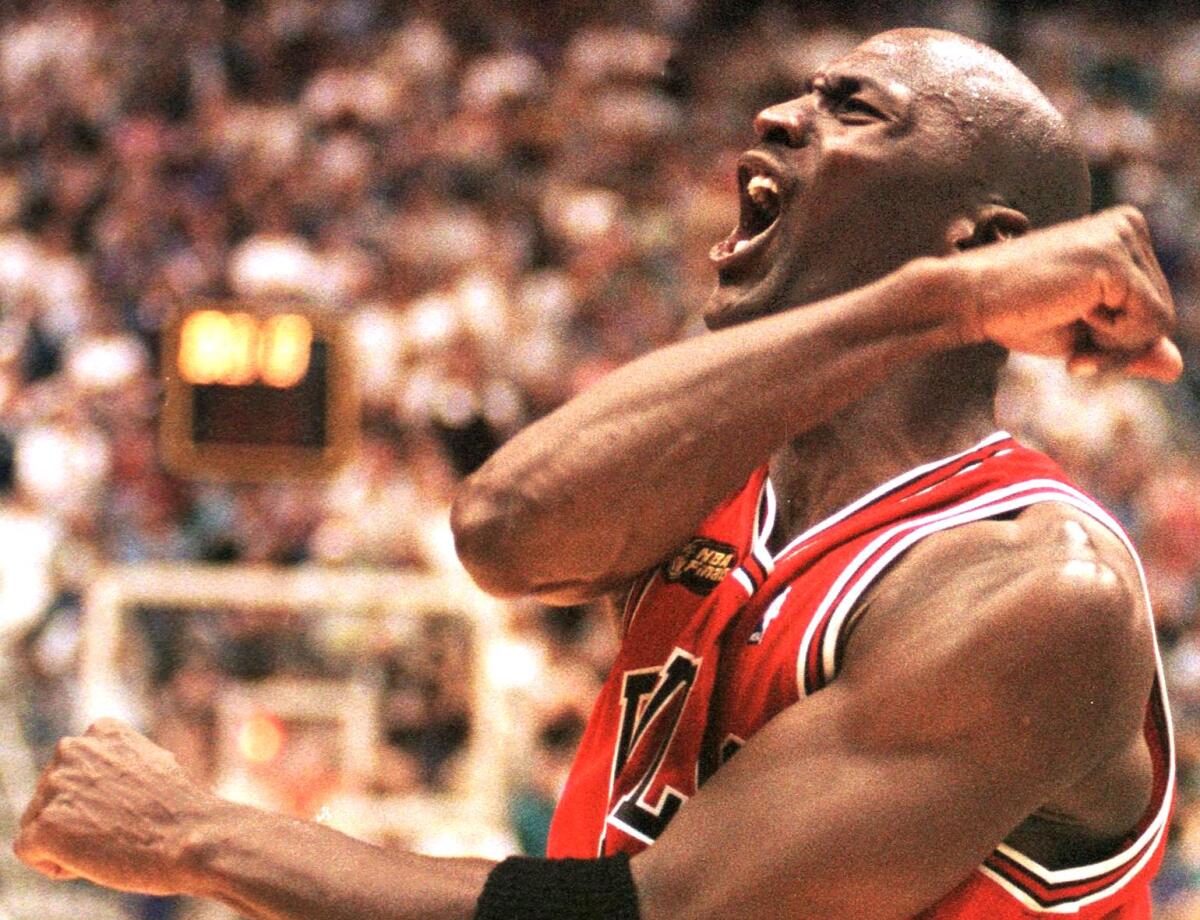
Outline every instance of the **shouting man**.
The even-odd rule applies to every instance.
[[[1110,370],[1169,382],[1182,367],[1171,341],[1172,304],[1140,214],[1124,208],[1089,216],[1088,170],[1061,117],[1019,70],[989,48],[943,31],[899,30],[878,35],[813,76],[803,96],[764,110],[754,121],[759,143],[739,160],[740,215],[734,232],[711,251],[719,282],[704,316],[714,332],[638,359],[516,437],[462,487],[453,518],[461,559],[485,590],[566,603],[620,596],[623,646],[594,711],[551,831],[551,860],[435,860],[377,849],[326,829],[222,802],[186,781],[167,752],[111,721],[63,742],[26,815],[16,852],[42,872],[133,890],[212,896],[257,919],[452,918],[927,920],[1014,920],[1042,914],[1148,920],[1150,879],[1161,858],[1174,781],[1171,737],[1146,592],[1135,551],[1115,521],[1046,458],[993,429],[992,398],[1006,350],[1060,357],[1079,374]]]

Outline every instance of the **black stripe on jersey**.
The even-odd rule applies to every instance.
[[[755,590],[762,586],[769,574],[761,560],[751,552],[742,564],[741,569],[750,579],[753,585]]]
[[[1031,874],[1025,868],[1000,851],[994,851],[985,862],[986,867],[1040,906],[1047,910],[1086,898],[1113,886],[1119,887],[1135,874],[1135,867],[1148,848],[1154,847],[1158,840],[1157,834],[1131,857],[1116,868],[1096,877],[1055,883],[1036,881],[1038,888],[1033,887],[1017,873]]]

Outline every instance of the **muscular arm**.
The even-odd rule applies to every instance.
[[[102,719],[82,737],[63,739],[24,815],[14,850],[23,861],[54,879],[83,877],[111,888],[153,894],[181,894],[219,900],[252,920],[469,920],[492,863],[475,859],[438,859],[372,845],[323,826],[225,801],[200,789],[185,775],[172,755],[121,723]]]
[[[842,674],[829,687],[791,707],[765,727],[683,808],[657,843],[632,861],[643,920],[725,920],[794,918],[898,920],[913,915],[949,891],[1030,814],[1078,784],[1137,737],[1153,672],[1151,627],[1127,565],[1098,553],[1028,541],[1019,529],[1015,541],[1033,548],[1025,558],[1004,551],[955,567],[935,558],[942,579],[908,578],[901,589],[878,595],[851,637]],[[199,895],[220,900],[255,920],[469,920],[490,867],[486,861],[430,859],[365,844],[323,827],[221,802],[185,781],[171,756],[124,726],[109,722],[64,743],[22,822],[17,855],[55,877],[81,876],[126,890]],[[970,527],[1045,527],[1036,521]],[[948,548],[948,559],[963,558],[962,545]]]
[[[661,560],[693,532],[696,524],[782,443],[824,422],[882,382],[898,368],[948,348],[991,341],[1019,350],[1061,356],[1086,369],[1122,362],[1128,372],[1170,380],[1179,374],[1179,354],[1163,336],[1172,323],[1170,293],[1154,260],[1143,218],[1131,209],[1120,209],[949,257],[920,259],[874,283],[840,296],[662,349],[627,365],[549,416],[518,434],[460,488],[451,517],[460,558],[481,586],[500,596],[535,594],[548,601],[570,603],[598,596]]]
[[[634,861],[644,920],[695,920],[730,917],[888,920],[913,916],[954,888],[1026,817],[1076,785],[1137,738],[1153,671],[1151,626],[1128,578],[1092,555],[1052,556],[1015,577],[1011,556],[975,567],[930,596],[928,583],[867,613],[849,643],[844,671],[832,685],[781,714],[755,736],[680,813],[655,846]]]
[[[433,858],[367,844],[321,826],[239,806],[229,805],[215,809],[206,823],[198,828],[188,849],[189,894],[221,901],[251,920],[459,920],[470,920],[485,880],[494,864],[486,860]]]
[[[519,433],[460,489],[452,515],[460,558],[483,588],[500,595],[536,594],[547,600],[569,603],[593,597],[656,563],[682,542],[709,511],[787,439],[822,422],[879,383],[891,369],[955,344],[958,330],[923,293],[931,286],[931,270],[923,264],[909,267],[864,288],[802,310],[791,311],[664,348],[623,367],[556,412]]]
[[[870,612],[851,640],[845,670],[835,685],[792,708],[764,730],[684,809],[658,844],[635,861],[647,920],[669,917],[774,916],[783,905],[828,920],[851,916],[896,917],[946,890],[1015,825],[1065,784],[1076,781],[1136,722],[1149,683],[1147,618],[1135,615],[1128,584],[1103,565],[1036,570],[1015,581],[1010,557],[1000,558],[987,585],[962,578]],[[1117,210],[947,259],[921,260],[861,291],[664,350],[618,373],[509,445],[468,487],[456,506],[457,537],[466,562],[481,583],[499,592],[535,591],[557,599],[589,595],[655,561],[777,444],[844,405],[886,375],[885,367],[958,343],[990,341],[1072,359],[1126,362],[1128,371],[1167,380],[1179,375],[1179,354],[1162,335],[1171,324],[1171,301],[1135,213]],[[439,862],[378,850],[328,830],[233,808],[196,790],[167,753],[127,728],[105,723],[84,738],[65,742],[26,813],[15,847],[25,861],[54,877],[82,876],[112,887],[149,892],[191,892],[220,898],[257,917],[281,920],[313,916],[390,918],[467,917],[487,872],[486,863]]]

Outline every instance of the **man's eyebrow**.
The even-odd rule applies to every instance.
[[[862,88],[868,88],[890,97],[896,95],[890,85],[862,72],[848,71],[832,71],[821,75],[827,83],[836,88],[844,88],[852,85],[855,89]]]
[[[876,77],[864,71],[833,68],[818,75],[829,83],[832,93],[848,95],[867,88],[879,96],[894,116],[904,122],[912,117],[914,90],[902,81]]]

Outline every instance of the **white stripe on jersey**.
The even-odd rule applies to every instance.
[[[852,609],[865,590],[893,560],[925,536],[960,525],[992,517],[1039,503],[1059,502],[1076,508],[1106,527],[1120,540],[1136,563],[1147,611],[1151,609],[1144,571],[1133,544],[1118,523],[1105,510],[1081,492],[1055,479],[1033,479],[992,491],[951,508],[896,525],[871,542],[840,575],[822,601],[802,640],[797,662],[797,681],[800,694],[804,694],[806,664],[813,637],[833,601],[850,585],[831,617],[821,649],[822,683],[835,678],[836,654],[840,634]],[[1145,864],[1157,847],[1157,839],[1165,832],[1175,781],[1174,741],[1160,654],[1155,642],[1155,660],[1158,690],[1167,719],[1168,773],[1163,799],[1154,819],[1136,841],[1111,858],[1098,863],[1058,870],[1049,869],[1002,842],[996,850],[1047,884],[1081,883],[1116,870],[1145,850],[1132,867],[1102,891],[1046,908],[1009,880],[989,868],[980,867],[982,872],[1031,909],[1048,913],[1070,913],[1119,889]],[[864,570],[859,572],[880,548],[900,534],[906,534]]]
[[[755,587],[750,577],[742,568],[738,568],[731,573],[733,578],[739,583],[748,596],[754,593]]]
[[[822,679],[827,680],[834,676],[837,639],[849,613],[863,592],[894,559],[925,536],[963,524],[990,518],[1043,501],[1057,500],[1058,492],[1045,492],[1046,487],[1058,485],[1057,480],[1028,480],[995,490],[949,508],[898,524],[873,540],[842,573],[846,578],[826,596],[831,604],[848,581],[859,577],[859,570],[879,549],[901,533],[909,532],[869,567],[838,605],[832,616],[822,649]],[[1030,493],[1031,488],[1044,490]]]
[[[920,466],[906,472],[884,483],[810,528],[789,542],[774,558],[778,560],[796,547],[904,484],[920,477],[929,472],[994,443],[1011,438],[1009,432],[998,430],[967,450]]]
[[[1158,843],[1156,839],[1124,874],[1120,875],[1111,883],[1103,888],[1075,899],[1048,906],[1042,905],[1026,891],[1007,878],[984,865],[977,867],[983,875],[996,883],[1025,907],[1035,912],[1053,914],[1075,914],[1082,908],[1110,896],[1121,888],[1142,869],[1155,853]],[[1165,801],[1170,802],[1169,786]],[[1160,829],[1159,836],[1165,832],[1165,825]],[[1005,848],[1011,852],[1011,848]]]
[[[762,565],[767,576],[773,571],[774,561],[767,547],[770,535],[775,525],[777,506],[775,491],[768,475],[762,483],[756,508],[749,553]],[[731,573],[734,578],[748,595],[753,595],[757,589],[754,578],[750,575],[744,563]]]
[[[760,625],[755,634],[760,641],[772,622],[779,614],[791,590],[791,584],[785,588],[773,599],[763,615]]]
[[[768,542],[774,528],[777,514],[777,499],[769,475],[764,480],[762,499],[766,504],[763,520],[759,520],[757,510],[751,552],[763,567],[766,574],[770,575],[774,568],[774,560],[768,548]]]
[[[651,586],[658,577],[659,570],[655,569],[645,581],[638,595],[625,619],[623,630],[623,634],[628,634],[644,599]],[[632,596],[627,601],[628,605],[632,599]]]
[[[1051,480],[1032,480],[988,493],[944,510],[908,520],[894,526],[871,541],[839,574],[819,605],[802,638],[797,659],[797,681],[802,695],[804,691],[806,664],[815,635],[824,621],[829,609],[852,581],[859,576],[860,570],[879,549],[898,534],[928,525],[932,528],[925,533],[973,520],[996,516],[1004,510],[993,504],[1000,498],[1031,488],[1034,482],[1055,482]],[[833,678],[833,666],[829,651],[834,650],[846,617],[853,603],[840,606],[835,612],[822,647],[821,673],[822,683]],[[879,569],[873,569],[860,585],[850,587],[855,599],[864,591]],[[969,519],[967,513],[981,508],[985,511]],[[938,522],[944,522],[942,527],[932,526]]]

